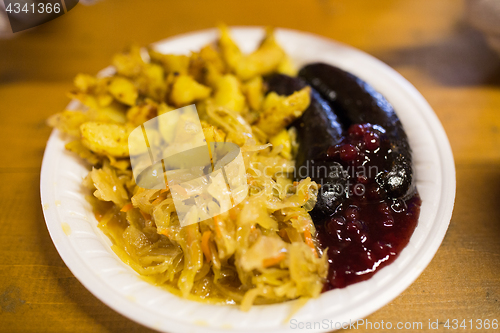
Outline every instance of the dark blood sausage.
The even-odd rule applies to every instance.
[[[297,130],[297,138],[299,145],[296,160],[296,169],[294,178],[298,180],[310,177],[314,181],[321,185],[318,195],[318,199],[314,209],[311,214],[315,220],[332,215],[340,203],[345,197],[344,191],[347,180],[340,163],[326,159],[326,153],[329,147],[339,144],[343,140],[342,127],[328,103],[323,99],[317,91],[311,88],[311,101],[310,105],[303,115],[292,124]],[[305,87],[307,83],[301,79],[279,74],[274,74],[266,80],[269,92],[275,92],[280,95],[289,95]]]
[[[298,132],[298,142],[300,143],[296,160],[296,166],[305,165],[308,160],[313,160],[323,157],[329,147],[336,145],[341,142],[343,129],[336,116],[327,102],[312,88],[310,106],[298,120],[294,122],[292,126],[296,127]],[[289,95],[306,87],[307,83],[301,79],[280,74],[275,74],[267,79],[268,92],[275,92],[279,95]]]
[[[390,141],[391,146],[384,167],[384,171],[379,173],[376,178],[377,183],[387,192],[388,196],[395,198],[406,198],[412,195],[415,191],[413,183],[413,176],[411,150],[409,145],[407,136],[391,104],[379,93],[367,83],[355,76],[336,67],[322,63],[308,64],[300,70],[299,76],[320,93],[323,98],[329,103],[345,129],[354,124],[363,124],[368,123],[381,126],[386,132],[382,134]]]

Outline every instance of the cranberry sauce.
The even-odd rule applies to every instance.
[[[338,206],[333,215],[315,223],[317,227],[317,237],[322,249],[328,248],[329,268],[328,281],[324,287],[324,291],[343,287],[369,278],[379,269],[392,262],[408,243],[417,223],[420,210],[421,201],[417,192],[408,198],[395,198],[388,196],[376,178],[387,171],[387,157],[391,152],[392,146],[382,127],[369,124],[355,124],[350,127],[347,135],[342,143],[328,149],[328,159],[340,162],[349,180],[345,189],[346,198]]]

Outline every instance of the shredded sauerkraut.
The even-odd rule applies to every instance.
[[[254,304],[267,304],[300,298],[304,299],[319,296],[328,271],[327,257],[316,244],[315,228],[309,213],[315,205],[318,186],[308,178],[295,183],[290,179],[294,166],[293,155],[296,147],[293,130],[286,130],[287,122],[263,123],[261,119],[275,118],[283,112],[283,117],[298,116],[309,105],[308,93],[293,98],[304,98],[298,103],[287,103],[287,96],[266,96],[262,76],[276,71],[291,73],[290,62],[269,30],[260,48],[250,55],[243,55],[229,37],[227,29],[222,26],[218,48],[208,46],[189,56],[163,55],[151,50],[146,61],[137,47],[114,58],[115,76],[104,78],[79,75],[75,81],[78,90],[70,95],[80,100],[86,107],[79,111],[66,111],[50,118],[49,123],[75,139],[66,146],[93,166],[83,183],[92,192],[86,197],[92,205],[100,229],[111,239],[113,251],[143,278],[184,298],[213,303],[238,304],[246,311]],[[127,147],[122,145],[123,136],[136,126],[158,115],[190,103],[196,103],[207,141],[224,141],[239,144],[243,155],[249,188],[246,199],[225,213],[201,222],[181,227],[174,205],[170,189],[145,189],[136,185],[130,166]],[[163,127],[168,132],[168,123]]]

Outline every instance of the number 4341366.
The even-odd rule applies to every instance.
[[[465,319],[461,322],[457,319],[451,319],[453,320],[448,319],[443,326],[448,329],[456,329],[460,328],[467,329],[498,329],[498,320],[496,319],[491,320],[487,319],[479,319],[475,320],[471,319],[467,321]]]
[[[27,3],[22,4],[20,3],[9,3],[6,9],[6,12],[13,13],[17,14],[22,12],[27,13],[41,13],[39,14],[48,13],[60,13],[61,9],[60,3],[53,3],[55,4],[49,3],[40,3],[36,4],[32,3],[28,5]]]

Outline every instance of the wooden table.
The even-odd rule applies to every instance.
[[[439,320],[439,332],[448,332],[443,326],[447,319],[500,319],[500,58],[488,49],[481,35],[463,23],[463,6],[459,0],[269,1],[156,1],[104,0],[93,6],[79,5],[60,18],[8,40],[0,40],[0,143],[3,151],[0,168],[0,332],[145,332],[149,330],[112,311],[86,290],[67,268],[56,251],[45,227],[39,195],[40,168],[46,141],[51,131],[44,123],[48,116],[63,109],[68,102],[65,94],[72,86],[72,79],[79,72],[94,73],[108,65],[112,55],[134,41],[143,45],[177,34],[212,27],[220,20],[230,25],[271,25],[313,32],[351,45],[369,53],[389,64],[415,85],[433,107],[448,134],[454,153],[457,171],[457,193],[455,209],[448,233],[434,259],[417,281],[391,303],[368,317],[370,322],[424,322]]]

